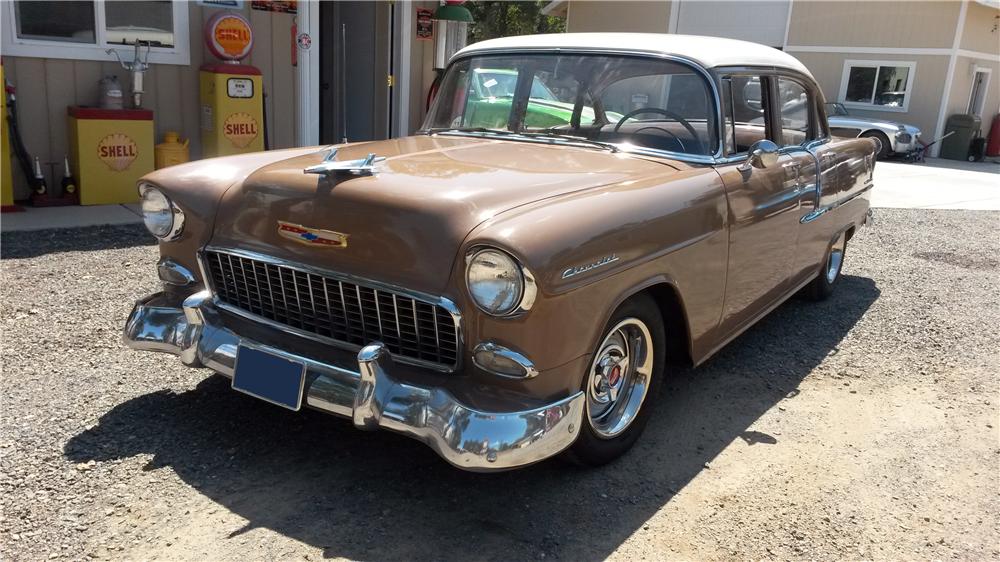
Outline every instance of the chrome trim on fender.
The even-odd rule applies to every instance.
[[[158,293],[138,302],[131,312],[124,329],[124,342],[133,349],[164,352],[180,356],[185,365],[206,367],[231,377],[234,371],[238,345],[245,344],[305,364],[307,372],[303,403],[309,407],[351,419],[358,428],[370,430],[382,427],[424,442],[455,467],[475,471],[498,471],[529,465],[557,454],[571,445],[577,437],[584,412],[584,393],[578,392],[551,403],[521,411],[487,412],[466,406],[443,388],[411,385],[392,378],[392,357],[382,344],[375,342],[364,347],[358,354],[356,363],[343,365],[323,362],[260,344],[244,338],[224,327],[207,290],[186,299],[183,308],[163,307],[164,293]]]
[[[821,216],[857,198],[873,188],[873,184],[868,184],[866,187],[855,193],[830,205],[819,207],[803,216],[800,220],[800,224],[806,224],[815,220]]]
[[[158,261],[157,268],[158,275],[160,280],[167,284],[180,287],[190,286],[196,282],[196,278],[192,272],[169,257],[163,257]]]
[[[535,366],[527,357],[520,353],[490,341],[480,343],[473,349],[472,358],[474,364],[480,368],[493,374],[501,377],[519,379],[528,379],[533,378],[539,374],[538,370]],[[479,353],[493,354],[508,360],[515,364],[523,370],[523,374],[519,376],[506,373],[499,372],[490,366],[483,363],[478,357]]]
[[[613,254],[601,257],[594,262],[578,266],[568,268],[562,272],[561,277],[563,280],[609,264],[619,260],[619,258],[614,252]]]

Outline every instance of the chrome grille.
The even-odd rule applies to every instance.
[[[306,332],[344,343],[362,346],[375,341],[382,341],[393,355],[450,369],[456,366],[458,358],[458,328],[454,318],[444,307],[390,291],[362,285],[301,269],[291,265],[278,264],[233,253],[211,250],[205,252],[205,262],[216,296],[220,302],[269,320]]]

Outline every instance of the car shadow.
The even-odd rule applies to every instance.
[[[155,246],[157,241],[142,224],[136,225],[108,225],[73,228],[4,232],[0,233],[0,258],[5,259],[16,259],[31,258],[53,253],[90,251],[131,248],[137,246]]]
[[[518,559],[541,556],[583,560],[603,560],[651,518],[728,445],[738,439],[756,447],[772,446],[777,438],[751,428],[759,417],[783,400],[794,400],[800,382],[829,354],[835,353],[842,340],[880,294],[872,279],[844,275],[835,297],[818,304],[793,298],[698,369],[675,370],[659,399],[644,435],[630,454],[597,470],[580,468],[555,459],[522,470],[492,474],[468,473],[452,468],[422,444],[385,431],[368,433],[355,430],[347,421],[316,412],[289,412],[230,390],[228,378],[213,375],[186,393],[163,391],[139,396],[108,411],[95,426],[69,439],[63,452],[71,462],[104,461],[152,453],[147,471],[169,465],[184,482],[220,505],[247,520],[245,527],[231,531],[233,538],[260,526],[323,550],[325,556],[358,559]]]

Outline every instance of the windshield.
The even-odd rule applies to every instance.
[[[438,96],[424,124],[424,130],[434,132],[455,130],[484,135],[499,134],[544,135],[548,137],[570,137],[619,146],[628,145],[698,155],[714,155],[718,143],[713,98],[706,80],[689,67],[679,63],[650,58],[619,56],[558,54],[523,54],[519,55],[491,55],[465,58],[451,65],[444,76]]]

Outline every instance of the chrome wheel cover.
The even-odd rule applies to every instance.
[[[587,397],[587,415],[589,424],[598,437],[606,439],[614,438],[626,430],[636,417],[645,399],[653,369],[653,343],[649,328],[638,318],[626,318],[610,329],[599,347],[589,372],[585,389]]]
[[[832,284],[836,279],[840,272],[843,261],[846,242],[846,234],[842,233],[830,249],[829,255],[825,272],[827,283]]]

